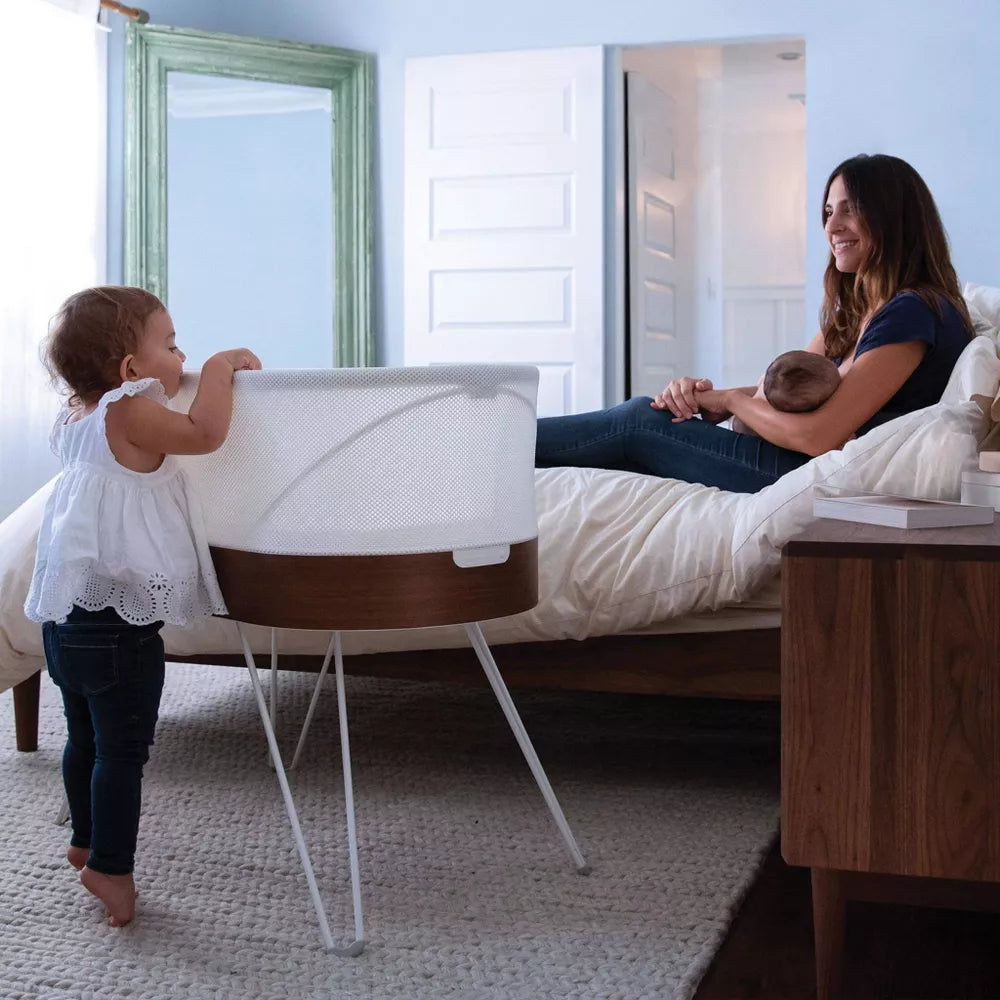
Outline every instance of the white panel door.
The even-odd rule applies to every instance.
[[[691,373],[694,349],[693,256],[693,224],[690,179],[683,176],[680,144],[690,141],[673,99],[636,72],[626,73],[627,112],[626,117],[628,174],[629,317],[628,332],[630,396],[658,394],[669,379]]]
[[[404,355],[406,365],[466,362],[518,362],[539,366],[539,415],[553,415],[597,409],[604,405],[604,282],[603,259],[604,179],[603,49],[589,47],[411,59],[406,64],[405,100]]]

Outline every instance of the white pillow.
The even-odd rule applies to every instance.
[[[950,404],[962,402],[972,399],[976,395],[985,395],[993,398],[1000,386],[1000,359],[997,355],[997,342],[989,336],[981,335],[973,338],[959,357],[941,397],[941,403]]]
[[[837,451],[827,452],[781,477],[775,484],[747,497],[737,516],[733,542],[733,577],[740,601],[746,599],[778,568],[782,544],[815,520],[812,509],[814,487],[826,487],[955,501],[960,500],[961,472],[976,465],[977,443],[987,430],[987,417],[976,403],[968,401],[948,404],[943,402],[904,415],[879,426]]]
[[[963,295],[966,301],[974,327],[977,333],[989,336],[995,342],[1000,342],[1000,288],[970,283],[966,283],[963,289]]]

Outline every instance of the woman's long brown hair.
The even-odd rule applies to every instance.
[[[820,319],[827,357],[844,357],[855,347],[865,322],[899,292],[912,291],[918,295],[942,318],[942,300],[949,302],[961,316],[971,340],[973,328],[950,256],[946,234],[932,195],[920,175],[903,159],[883,154],[854,156],[835,167],[826,184],[823,197],[823,221],[826,225],[826,207],[831,183],[840,176],[850,203],[868,243],[867,253],[856,274],[839,272],[832,252],[824,276],[824,296]]]

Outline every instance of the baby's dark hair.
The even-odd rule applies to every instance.
[[[124,286],[99,286],[86,289],[71,296],[63,303],[53,320],[44,347],[44,361],[54,380],[61,381],[68,388],[70,406],[86,405],[96,401],[106,392],[121,384],[120,367],[122,359],[137,351],[146,323],[150,316],[165,307],[155,295],[141,288]]]
[[[765,373],[763,384],[764,396],[775,409],[787,412],[804,412],[818,408],[836,389],[840,382],[839,369],[832,360],[822,355],[801,350],[793,350],[779,355],[769,366]]]

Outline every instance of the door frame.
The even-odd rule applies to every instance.
[[[791,46],[801,45],[804,58],[808,56],[808,48],[804,34],[784,33],[775,35],[742,35],[730,38],[705,38],[689,42],[670,40],[606,46],[605,120],[609,147],[606,153],[606,300],[608,308],[606,326],[606,400],[609,406],[631,395],[628,346],[629,324],[627,223],[628,201],[628,182],[626,156],[627,126],[625,101],[624,52],[642,49],[664,50],[690,47],[721,48],[725,46],[753,46],[787,42]],[[720,311],[718,375],[727,363],[724,353],[724,314]],[[807,114],[805,125],[806,161],[809,149],[809,119]],[[725,295],[724,277],[717,290],[721,305]],[[811,336],[812,329],[807,323],[802,332],[802,341]],[[808,266],[806,266],[805,301],[809,300]]]
[[[625,401],[628,389],[626,358],[627,316],[627,194],[625,88],[622,46],[605,46],[605,57],[605,175],[606,179],[605,210],[605,405],[610,406]]]
[[[373,311],[373,175],[374,55],[320,45],[288,42],[175,27],[129,23],[126,33],[124,136],[124,281],[151,291],[169,305],[167,262],[167,73],[172,70],[311,87],[330,90],[332,149],[330,175],[333,203],[330,237],[333,246],[334,278],[332,346],[335,367],[373,365],[376,351]]]

